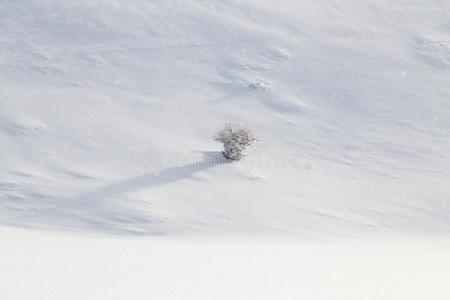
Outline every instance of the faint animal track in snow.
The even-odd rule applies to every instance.
[[[269,88],[269,84],[267,82],[257,81],[259,82],[255,82],[248,85],[249,88],[259,90],[267,90]]]
[[[0,182],[0,191],[10,191],[15,189],[20,186],[19,184],[11,182]]]
[[[289,60],[291,59],[293,55],[288,51],[286,49],[280,48],[272,48],[271,51],[273,56],[278,59],[281,60]]]
[[[66,171],[66,174],[72,177],[74,177],[80,179],[95,179],[95,176],[87,174],[82,172],[74,171]]]
[[[440,69],[446,68],[450,68],[450,40],[430,40],[422,39],[424,40],[419,40],[417,49],[417,53],[422,59],[426,63]]]
[[[43,130],[46,126],[40,122],[35,120],[27,120],[19,121],[16,120],[12,121],[8,121],[4,122],[2,128],[9,133],[15,135],[19,135],[37,132]]]

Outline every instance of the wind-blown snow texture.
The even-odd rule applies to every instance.
[[[390,233],[448,234],[450,230],[450,158],[450,5],[448,1],[356,1],[236,1],[2,0],[0,4],[0,224],[12,226],[120,234],[168,235],[191,234],[284,234],[304,237],[355,236]],[[259,137],[247,160],[230,164],[220,158],[221,145],[213,141],[213,134],[227,121],[247,123]]]

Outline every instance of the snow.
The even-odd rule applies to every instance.
[[[447,298],[442,283],[450,224],[450,117],[450,5],[447,0],[373,1],[341,0],[221,1],[63,0],[5,0],[0,2],[0,207],[1,246],[2,270],[9,270],[12,263],[25,271],[10,277],[1,273],[1,284],[8,287],[6,298],[14,298],[27,283],[26,274],[52,273],[41,264],[51,258],[51,251],[33,252],[68,245],[83,252],[69,260],[61,247],[54,255],[76,269],[89,268],[82,275],[99,278],[105,275],[104,284],[114,285],[121,273],[110,274],[100,270],[118,257],[108,249],[119,247],[130,252],[136,242],[136,257],[126,257],[120,270],[143,261],[160,266],[158,271],[135,270],[157,283],[156,275],[178,269],[164,253],[180,254],[185,248],[199,253],[173,281],[160,286],[201,281],[204,275],[185,273],[196,266],[207,269],[205,247],[224,255],[211,239],[236,247],[225,262],[210,266],[215,273],[224,270],[224,278],[231,279],[233,265],[247,276],[259,276],[257,270],[238,254],[240,250],[257,255],[254,262],[268,261],[270,271],[286,270],[286,277],[277,277],[272,287],[265,276],[254,281],[268,288],[252,293],[240,284],[244,298],[266,295],[269,299],[298,268],[282,266],[259,251],[266,247],[280,247],[273,251],[289,251],[283,258],[306,266],[298,281],[308,283],[307,273],[332,270],[333,277],[322,278],[316,273],[311,286],[330,286],[345,299],[348,285],[369,269],[385,258],[398,269],[398,284],[391,286],[388,281],[390,269],[381,268],[373,278],[392,299],[436,293],[435,298]],[[258,138],[245,160],[230,164],[220,156],[221,145],[212,138],[227,121],[248,125]],[[68,272],[66,285],[74,284],[73,294],[62,297],[87,298],[78,290],[86,288],[94,294],[106,290]],[[375,290],[362,283],[354,298],[378,298]],[[27,298],[56,273],[47,278],[32,277],[33,288],[19,293]],[[149,247],[156,248],[168,268],[142,252]],[[137,290],[121,286],[122,294],[109,290],[118,299],[128,293],[150,293],[149,288]],[[412,265],[401,258],[422,244],[431,245],[423,253],[411,253]],[[384,254],[364,255],[366,239]],[[305,296],[327,296],[312,290],[293,290],[286,298],[304,292]],[[83,249],[91,244],[96,254],[106,253],[99,263]],[[62,290],[45,291],[44,299],[61,299]],[[17,254],[27,239],[36,243],[24,252],[25,262]],[[316,252],[324,254],[328,259],[304,257]],[[416,271],[426,263],[431,263],[429,271]],[[222,288],[223,298],[237,296]],[[333,240],[335,244],[315,244],[319,240]],[[406,278],[414,268],[418,277]],[[202,291],[193,288],[191,296]],[[433,240],[442,239],[445,247]],[[219,286],[210,280],[205,285]]]
[[[447,279],[450,274],[449,239],[414,238],[370,240],[341,240],[335,243],[270,239],[217,239],[151,238],[111,238],[87,236],[66,236],[8,229],[0,231],[0,268],[8,271],[0,279],[0,298],[6,299],[223,299],[449,299],[450,293]]]

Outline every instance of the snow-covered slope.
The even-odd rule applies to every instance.
[[[1,0],[0,13],[0,299],[404,299],[448,299],[450,208],[450,5],[449,0],[284,0],[220,1],[152,0]],[[221,146],[212,137],[227,122],[239,122],[252,128],[258,138],[244,161],[229,163],[220,156]]]
[[[413,1],[310,1],[233,1],[5,0],[0,2],[0,221],[2,225],[121,234],[167,235],[190,234],[294,234],[301,237],[358,236],[386,233],[437,233],[447,235],[450,231],[450,178],[450,5],[447,0]],[[211,139],[217,129],[229,121],[245,123],[253,129],[258,139],[245,161],[231,164],[220,159],[221,146]]]

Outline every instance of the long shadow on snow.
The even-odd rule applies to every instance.
[[[204,152],[204,158],[202,161],[182,166],[174,167],[158,172],[153,172],[138,176],[101,187],[79,195],[73,199],[74,203],[79,202],[84,202],[96,199],[103,199],[123,194],[128,192],[174,182],[191,177],[194,174],[229,162],[218,152]]]
[[[179,181],[191,177],[193,174],[228,163],[219,152],[206,152],[202,161],[197,162],[182,166],[174,167],[158,172],[152,172],[100,187],[61,201],[55,198],[45,199],[11,199],[11,203],[21,201],[19,209],[13,206],[3,205],[0,211],[1,223],[14,226],[39,229],[52,229],[56,230],[85,231],[122,235],[161,235],[181,233],[189,230],[170,223],[166,216],[159,216],[154,213],[139,209],[146,206],[145,202],[137,203],[126,198],[126,193]]]

